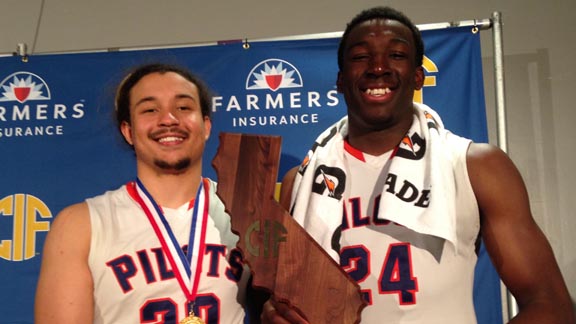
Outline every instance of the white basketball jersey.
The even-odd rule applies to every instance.
[[[346,145],[345,159],[350,174],[347,178],[344,199],[344,211],[340,244],[340,263],[349,275],[358,282],[369,305],[361,313],[361,323],[459,323],[476,323],[473,301],[473,288],[474,270],[477,258],[475,251],[475,242],[479,232],[479,217],[477,205],[469,180],[466,168],[466,155],[467,143],[460,143],[453,162],[457,189],[458,241],[465,246],[455,251],[453,244],[438,237],[421,234],[391,222],[376,219],[379,198],[384,189],[387,174],[385,164],[389,162],[390,153],[377,157],[366,155]]]
[[[128,189],[131,183],[118,189],[87,200],[91,219],[91,242],[89,258],[89,264],[94,281],[94,298],[95,302],[94,324],[117,323],[125,324],[134,323],[155,323],[176,324],[187,315],[186,297],[172,271],[170,263],[162,249],[161,244],[139,204],[130,196]],[[231,232],[229,217],[224,211],[223,205],[215,194],[215,182],[210,182],[210,208],[200,280],[195,305],[197,310],[196,315],[202,317],[206,323],[218,324],[243,323],[245,315],[243,307],[246,282],[250,271],[243,267],[239,253],[234,250],[238,237]],[[165,216],[180,246],[188,245],[191,223],[191,210],[187,204],[178,209],[163,208]]]

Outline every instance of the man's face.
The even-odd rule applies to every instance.
[[[178,173],[186,170],[191,165],[201,165],[204,147],[210,133],[211,123],[208,117],[202,117],[200,102],[197,86],[173,71],[165,73],[152,73],[142,78],[130,91],[130,113],[131,123],[124,122],[120,128],[127,142],[134,146],[139,168],[147,168],[159,172]]]
[[[399,121],[412,115],[412,103],[414,92],[423,86],[424,74],[422,67],[415,66],[415,46],[412,33],[409,28],[397,21],[377,19],[364,22],[353,28],[348,35],[343,54],[343,62],[342,69],[339,73],[337,83],[338,91],[344,95],[348,108],[349,119],[351,127],[369,130],[377,130],[390,127]]]

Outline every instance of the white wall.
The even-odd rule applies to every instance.
[[[38,53],[63,52],[112,48],[140,47],[213,42],[219,40],[265,38],[342,31],[350,18],[362,9],[377,5],[391,5],[403,11],[418,24],[489,18],[496,10],[502,13],[504,45],[509,154],[517,164],[528,186],[535,218],[549,239],[573,298],[576,294],[576,219],[573,214],[576,209],[575,189],[576,177],[576,137],[572,133],[571,124],[576,118],[572,96],[576,87],[576,69],[574,63],[576,56],[576,21],[573,13],[576,9],[576,0],[520,0],[480,1],[446,0],[424,1],[404,0],[382,1],[325,1],[295,0],[282,2],[249,0],[224,2],[220,1],[204,2],[188,0],[159,1],[155,0],[0,0],[0,54],[14,52],[18,43],[27,43],[29,52]],[[493,64],[491,31],[483,31],[482,41],[489,120],[492,124],[491,141],[495,141],[494,125]]]

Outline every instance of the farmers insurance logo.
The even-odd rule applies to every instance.
[[[48,232],[51,224],[47,220],[52,218],[52,213],[44,202],[37,197],[27,194],[15,194],[0,199],[0,216],[4,216],[2,221],[8,220],[5,217],[12,217],[11,239],[5,239],[5,231],[2,232],[0,243],[0,258],[11,261],[22,261],[30,259],[37,255],[36,247],[37,235],[41,232]],[[46,221],[39,220],[44,218]]]
[[[23,103],[29,100],[48,100],[51,98],[49,89],[45,81],[37,75],[26,72],[17,72],[6,78],[0,85],[2,90],[0,100],[0,102],[5,101],[16,101]]]
[[[246,90],[259,89],[269,89],[273,91],[283,88],[295,88],[303,86],[302,78],[299,71],[291,64],[285,61],[277,59],[268,59],[255,66],[249,73],[246,83]]]
[[[84,117],[84,100],[74,103],[54,103],[50,89],[44,79],[33,73],[21,71],[9,75],[0,82],[0,139],[14,137],[47,136],[64,135],[64,125],[58,123],[66,120],[72,120]]]
[[[228,114],[232,127],[239,128],[246,128],[266,126],[279,127],[294,125],[314,124],[319,123],[320,117],[319,113],[325,108],[334,107],[340,103],[333,83],[327,86],[311,82],[307,84],[313,84],[314,89],[304,88],[304,83],[302,75],[295,65],[285,60],[274,58],[269,58],[258,63],[250,70],[246,78],[244,89],[246,93],[223,96],[214,96],[213,101],[213,111]]]

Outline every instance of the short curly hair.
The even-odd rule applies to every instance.
[[[424,45],[420,31],[417,27],[406,15],[399,11],[390,7],[374,7],[363,11],[356,15],[348,24],[341,38],[338,49],[338,64],[339,70],[342,70],[343,62],[343,57],[348,35],[349,35],[353,28],[366,21],[378,19],[385,20],[392,20],[400,22],[411,30],[414,40],[416,52],[415,59],[416,66],[421,66],[423,63],[424,49]]]

